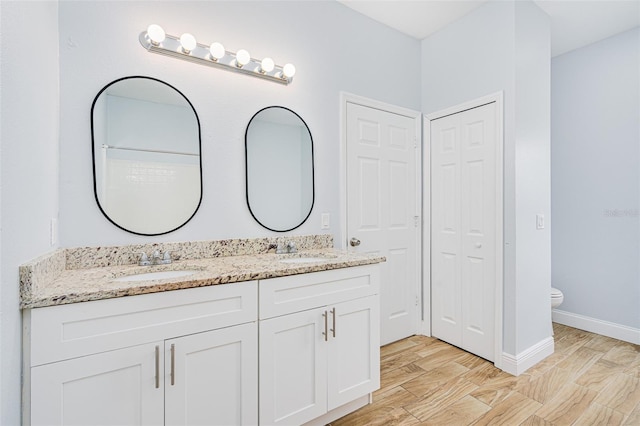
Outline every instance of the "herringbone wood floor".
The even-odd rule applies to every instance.
[[[336,421],[331,425],[514,425],[627,425],[640,426],[640,346],[554,323],[555,353],[517,378],[495,368],[493,364],[434,338],[415,336],[381,347],[381,389],[374,393],[374,403]]]

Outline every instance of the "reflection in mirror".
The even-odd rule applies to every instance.
[[[282,232],[294,229],[301,225],[310,215],[314,200],[313,144],[311,134],[305,122],[294,112],[284,107],[272,106],[263,109],[254,115],[248,125],[245,136],[246,154],[246,170],[247,200],[251,214],[263,227],[275,231]]]
[[[100,91],[93,102],[91,120],[95,196],[101,210],[110,221],[124,230],[141,235],[158,235],[170,232],[184,225],[194,215],[200,204],[202,191],[200,148],[200,127],[197,115],[192,105],[184,95],[168,84],[150,77],[125,77],[109,84]]]

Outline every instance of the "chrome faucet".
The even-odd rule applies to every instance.
[[[151,262],[150,262],[146,253],[142,252],[138,263],[140,267],[141,266],[146,266],[151,265]]]
[[[159,250],[155,250],[152,254],[150,260],[146,253],[143,252],[138,263],[141,266],[158,265],[165,264],[169,264],[172,262],[171,255],[169,251],[165,251],[162,256]]]
[[[297,249],[295,244],[292,240],[284,245],[282,243],[278,243],[277,246],[276,250],[276,254],[297,253]]]

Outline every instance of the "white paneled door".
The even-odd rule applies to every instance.
[[[420,234],[418,210],[418,152],[417,118],[347,102],[346,113],[346,166],[347,238],[349,242],[349,249],[366,253],[376,253],[387,257],[381,268],[381,344],[386,344],[417,333],[420,295],[420,269],[417,261]]]
[[[489,360],[494,360],[496,275],[496,243],[497,200],[496,179],[497,175],[496,152],[497,147],[496,128],[496,103],[484,105],[431,121],[431,223],[432,335]]]

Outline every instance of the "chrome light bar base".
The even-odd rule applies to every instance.
[[[139,35],[139,40],[141,44],[147,51],[192,62],[213,67],[222,68],[230,71],[264,79],[284,85],[288,85],[293,81],[293,77],[288,78],[283,76],[283,70],[282,66],[276,65],[272,71],[268,72],[264,72],[261,68],[260,62],[252,58],[249,62],[241,67],[237,66],[236,56],[234,52],[226,51],[224,56],[217,60],[213,59],[209,52],[209,47],[198,42],[194,49],[188,52],[184,51],[178,37],[167,34],[165,39],[157,45],[151,42],[145,30]]]

